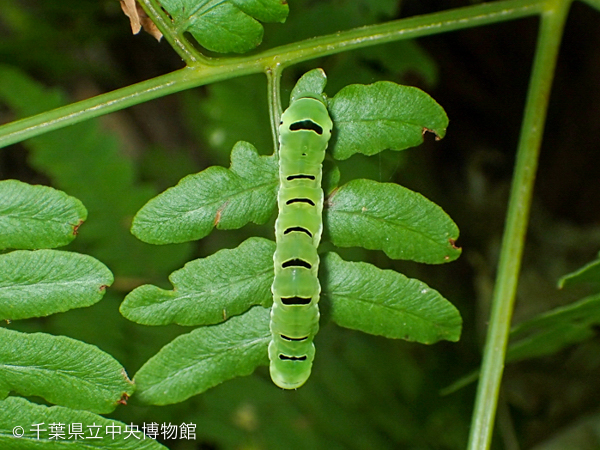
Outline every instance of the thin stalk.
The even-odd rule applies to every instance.
[[[268,97],[270,121],[271,128],[274,146],[274,154],[277,155],[279,148],[279,135],[278,130],[281,119],[282,111],[280,92],[280,84],[282,68],[278,63],[275,66],[267,71],[268,87]]]
[[[171,73],[71,104],[0,126],[0,148],[16,143],[35,136],[89,119],[113,112],[157,98],[197,86],[231,78],[228,73],[218,68],[209,67],[197,68],[188,67]],[[263,68],[248,66],[236,70],[236,76],[261,72]]]
[[[92,98],[5,125],[0,127],[0,148],[46,132],[180,91],[214,82],[254,73],[264,72],[279,64],[282,69],[296,63],[357,48],[478,26],[540,14],[546,0],[507,0],[461,8],[354,29],[275,48],[253,56],[234,58],[221,58],[190,61],[192,50],[177,46],[181,55],[187,52],[186,60],[190,64],[187,68]],[[155,5],[155,0],[146,0],[144,5]]]
[[[268,50],[256,57],[263,59],[277,58],[277,61],[285,67],[304,61],[345,51],[406,39],[410,39],[496,23],[541,14],[547,0],[507,0],[465,7],[392,21],[382,24],[367,26],[298,42]]]
[[[515,171],[512,184],[499,264],[492,304],[491,317],[485,344],[481,375],[478,387],[468,447],[469,450],[484,450],[489,449],[491,442],[500,386],[503,370],[517,285],[529,214],[535,177],[553,76],[564,26],[571,1],[550,0],[542,14],[537,44],[517,153]]]

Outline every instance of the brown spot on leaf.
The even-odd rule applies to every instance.
[[[335,196],[339,190],[339,187],[336,187],[336,188],[332,190],[327,199],[324,205],[330,207],[333,206],[333,202],[332,201]]]
[[[123,405],[127,405],[127,400],[129,399],[129,395],[127,393],[123,393],[121,397],[117,402],[118,403]]]
[[[218,227],[218,225],[221,219],[222,215],[222,213],[226,207],[228,202],[226,202],[217,210],[214,221],[213,225],[216,227]]]
[[[435,138],[436,142],[437,141],[441,140],[441,138],[435,131],[424,127],[422,130],[422,134],[423,136],[428,132],[434,134]]]
[[[459,250],[462,248],[455,245],[456,241],[456,240],[451,238],[450,237],[449,242],[453,249]]]
[[[80,227],[84,222],[83,220],[79,220],[79,221],[73,228],[73,235],[77,237],[78,231]]]

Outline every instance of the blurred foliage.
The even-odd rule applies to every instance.
[[[223,384],[184,403],[162,407],[142,406],[133,399],[110,416],[126,422],[197,422],[197,441],[167,441],[171,449],[274,449],[283,448],[398,449],[464,449],[471,414],[473,386],[442,398],[438,391],[477,367],[502,229],[513,160],[535,39],[536,20],[526,20],[421,39],[418,43],[393,44],[341,54],[301,64],[284,73],[282,97],[286,99],[295,80],[309,68],[324,67],[329,77],[327,92],[331,96],[346,84],[389,80],[426,89],[446,110],[451,120],[446,139],[436,144],[428,138],[423,146],[400,154],[388,151],[372,158],[355,156],[344,162],[343,176],[398,182],[439,203],[460,226],[463,258],[442,268],[388,260],[383,253],[351,248],[339,252],[347,260],[367,260],[383,268],[392,268],[440,288],[465,318],[464,336],[459,344],[441,343],[429,348],[325,326],[318,338],[320,359],[307,386],[293,393],[274,389],[265,370]],[[20,323],[18,330],[51,332],[93,343],[119,360],[131,375],[162,346],[187,329],[175,326],[155,328],[132,324],[117,313],[124,294],[148,281],[168,288],[167,275],[192,257],[205,256],[223,247],[232,248],[253,234],[272,238],[272,223],[213,233],[194,247],[153,247],[138,241],[127,232],[133,215],[145,201],[183,177],[215,164],[227,165],[231,144],[241,138],[254,144],[262,155],[272,153],[264,78],[248,77],[168,97],[0,151],[0,178],[52,185],[82,200],[90,215],[71,248],[95,256],[114,270],[116,281],[103,300],[92,307]],[[584,286],[557,291],[556,280],[592,260],[600,247],[600,184],[598,180],[600,128],[600,38],[597,13],[575,2],[567,26],[551,102],[514,322],[518,323],[591,294]],[[159,44],[150,36],[133,36],[116,0],[85,2],[70,0],[0,0],[0,62],[15,69],[30,97],[11,99],[8,92],[0,103],[0,123],[63,103],[90,96],[182,67],[181,59],[163,42]],[[600,342],[594,327],[583,341],[552,354],[511,364],[506,369],[496,448],[577,449],[599,448]],[[287,24],[266,24],[263,48],[319,34],[440,9],[437,1],[304,0],[291,2]],[[451,0],[443,8],[466,6],[473,1]],[[55,87],[53,95],[28,79]]]

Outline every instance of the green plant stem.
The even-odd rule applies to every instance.
[[[157,98],[201,85],[232,78],[231,74],[217,67],[204,66],[200,68],[190,66],[171,73],[71,104],[0,126],[0,148],[7,146],[38,135],[86,120],[116,111]],[[237,68],[235,72],[236,76],[260,72],[262,68],[249,65]]]
[[[280,65],[277,65],[266,72],[268,81],[268,97],[270,121],[274,147],[274,154],[277,155],[279,148],[279,125],[281,120],[282,110],[280,92],[280,85],[282,69]]]
[[[214,59],[197,57],[195,62],[191,61],[192,50],[188,45],[185,49],[176,43],[179,52],[190,65],[186,68],[152,79],[5,125],[0,127],[0,148],[35,136],[43,133],[179,91],[247,74],[264,72],[274,67],[284,68],[296,63],[357,48],[405,39],[413,38],[478,26],[540,14],[547,0],[507,0],[461,8],[359,28],[275,48],[253,56]],[[154,5],[153,1],[146,1],[144,5]]]
[[[300,62],[349,50],[406,39],[410,39],[511,20],[539,14],[543,11],[546,0],[507,0],[498,2],[486,3],[388,22],[383,24],[362,27],[330,35],[315,38],[279,47],[266,51],[257,57],[263,59],[275,59],[285,67]]]
[[[542,14],[535,56],[517,153],[515,170],[511,191],[496,282],[493,296],[491,316],[485,346],[481,373],[473,416],[468,450],[484,450],[490,447],[512,315],[526,232],[539,153],[552,81],[564,25],[571,1],[549,0]]]

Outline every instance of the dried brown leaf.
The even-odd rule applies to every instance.
[[[133,34],[138,34],[142,28],[148,33],[160,41],[162,34],[151,19],[137,2],[136,0],[120,0],[121,7],[125,15],[129,18]]]

